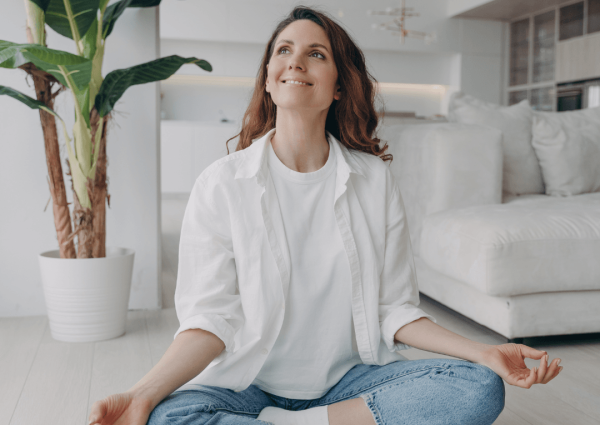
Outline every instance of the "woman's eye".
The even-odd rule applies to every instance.
[[[316,54],[320,55],[320,58],[325,59],[324,55],[321,53],[317,51],[315,51],[311,53],[311,55],[316,53]],[[286,47],[282,47],[278,52],[280,54],[285,50],[289,51],[290,50]]]

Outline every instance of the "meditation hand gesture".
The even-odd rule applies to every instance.
[[[96,401],[92,406],[91,412],[89,418],[89,425],[144,425],[146,424],[152,410],[149,402],[139,398],[134,397],[131,393],[120,393],[111,395],[101,400]]]
[[[486,350],[483,354],[483,361],[480,363],[488,367],[498,374],[503,380],[512,385],[524,388],[530,388],[533,384],[540,383],[545,384],[557,376],[563,368],[557,366],[560,362],[559,358],[554,359],[548,367],[548,356],[547,352],[534,349],[534,348],[521,344],[507,343],[509,344],[496,345]],[[540,364],[539,368],[528,369],[523,358],[540,359]]]

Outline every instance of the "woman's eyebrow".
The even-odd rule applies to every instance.
[[[310,47],[321,47],[328,51],[327,47],[321,44],[317,43],[313,43],[308,46]],[[276,44],[286,43],[292,45],[294,45],[294,42],[291,40],[287,40],[283,39],[285,40],[281,40]]]

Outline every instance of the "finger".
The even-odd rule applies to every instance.
[[[547,365],[548,360],[548,356],[546,353],[540,360],[540,366],[538,370],[537,371],[536,383],[541,383],[545,376],[548,369],[548,363]]]
[[[534,383],[536,379],[536,368],[531,368],[528,375],[526,378],[520,378],[516,380],[513,385],[515,385],[524,388],[530,388]]]
[[[537,376],[538,368],[533,368],[531,376],[529,376],[526,380],[526,385],[528,385],[524,388],[529,388],[534,384],[536,383],[538,375]]]
[[[90,414],[89,419],[89,424],[100,423],[102,419],[106,414],[106,403],[104,403],[104,399],[93,403]]]
[[[520,344],[519,346],[520,348],[521,354],[525,357],[535,359],[540,359],[545,355],[548,353],[545,351],[538,350],[528,346]]]
[[[545,377],[543,378],[542,383],[545,384],[551,380],[556,377],[562,368],[559,368],[560,359],[557,358],[552,361],[550,367],[549,367]]]

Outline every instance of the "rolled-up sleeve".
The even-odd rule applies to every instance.
[[[201,175],[194,184],[184,215],[181,232],[177,281],[175,293],[175,306],[180,325],[174,337],[187,329],[203,329],[214,334],[224,342],[226,348],[218,357],[224,356],[226,352],[232,353],[235,347],[234,336],[243,323],[244,319],[238,287],[227,198],[217,184],[206,183],[205,175]]]
[[[388,168],[388,176],[389,182],[387,200],[385,249],[383,269],[380,280],[379,305],[379,316],[382,338],[391,352],[412,348],[404,343],[395,343],[394,336],[401,327],[425,316],[434,322],[437,320],[419,308],[419,294],[411,243],[403,200],[395,177]]]

